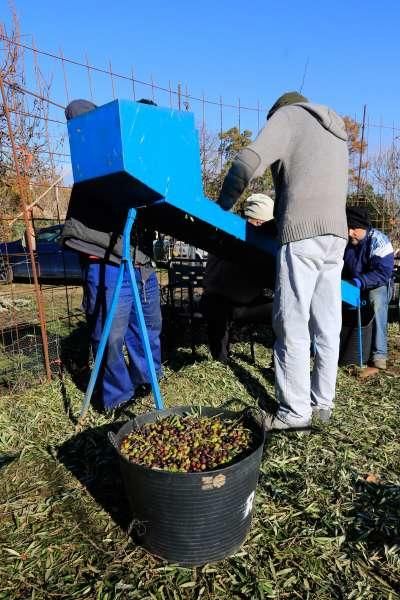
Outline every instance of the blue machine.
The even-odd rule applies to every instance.
[[[116,100],[68,122],[72,164],[76,194],[81,193],[83,202],[100,203],[112,210],[116,207],[125,209],[146,207],[145,217],[154,228],[207,250],[229,258],[253,259],[261,258],[264,264],[269,261],[273,280],[274,257],[278,249],[278,243],[264,234],[237,215],[226,211],[204,196],[202,185],[199,141],[193,114],[124,100]]]
[[[124,100],[115,100],[68,122],[68,127],[75,192],[85,203],[92,203],[95,212],[97,203],[111,211],[118,210],[133,215],[137,209],[154,228],[221,256],[238,260],[261,260],[273,286],[275,275],[275,257],[279,246],[276,240],[269,237],[237,215],[224,210],[204,196],[202,184],[199,141],[193,114]],[[360,309],[360,293],[357,287],[342,281],[342,301]],[[91,377],[96,377],[96,364],[101,362],[101,357],[97,358]],[[159,393],[153,386],[155,398],[160,398]],[[139,315],[141,311],[140,302],[136,307]],[[91,396],[85,398],[86,409]]]

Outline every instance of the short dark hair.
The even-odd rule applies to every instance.
[[[148,105],[157,106],[157,104],[152,100],[144,98],[141,99],[137,101],[140,103],[146,104]]]

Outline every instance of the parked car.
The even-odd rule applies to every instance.
[[[153,242],[153,254],[154,260],[158,263],[163,263],[175,259],[182,259],[194,261],[205,261],[207,258],[207,252],[186,242],[175,240],[169,236],[159,235],[158,239]]]
[[[56,225],[41,229],[36,232],[36,246],[35,255],[39,278],[43,280],[66,280],[74,282],[82,282],[82,271],[78,252],[63,248],[59,243],[63,225]],[[28,248],[24,238],[15,241],[0,243],[0,281],[5,281],[33,279]]]
[[[172,254],[174,258],[188,259],[195,261],[203,261],[207,259],[207,252],[201,249],[191,245],[188,243],[180,241],[176,241],[173,247]]]
[[[36,231],[36,245],[35,256],[40,280],[65,280],[73,282],[82,282],[82,272],[78,253],[60,246],[60,239],[63,225],[55,225]],[[14,280],[32,280],[32,273],[28,248],[24,238],[15,241],[0,243],[0,282],[10,282]],[[171,238],[164,236],[153,243],[154,257],[157,262],[167,262],[173,258],[205,261],[208,253],[183,241],[175,241]]]

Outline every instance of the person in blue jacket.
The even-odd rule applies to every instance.
[[[360,206],[350,206],[346,209],[349,234],[349,239],[344,256],[344,262],[343,277],[349,280],[361,290],[361,294],[369,300],[375,317],[372,346],[371,365],[378,369],[386,369],[387,363],[387,332],[388,308],[391,291],[391,282],[394,266],[394,253],[392,245],[389,239],[385,234],[371,226],[367,208]]]

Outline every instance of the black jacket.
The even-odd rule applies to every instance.
[[[87,186],[83,195],[79,184],[73,187],[66,219],[62,234],[62,243],[66,246],[89,256],[95,256],[115,264],[119,264],[122,256],[122,234],[127,215],[127,209],[113,207],[110,211],[110,204],[94,194],[89,194]],[[145,225],[139,210],[138,212],[131,238],[132,255],[135,266],[143,267],[145,271],[153,271],[151,261],[154,232]]]

